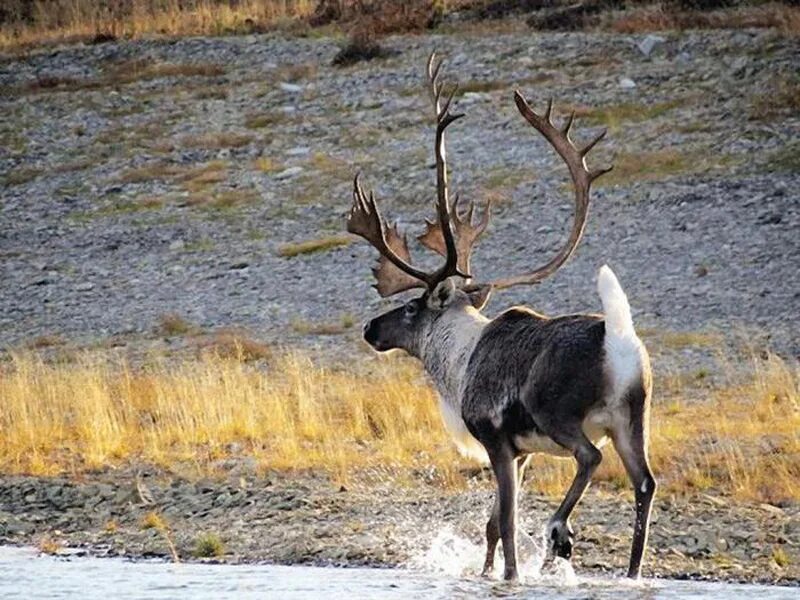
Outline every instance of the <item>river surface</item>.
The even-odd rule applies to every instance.
[[[552,576],[515,585],[472,577],[457,577],[440,573],[401,569],[334,568],[260,565],[174,564],[158,561],[131,561],[107,558],[45,556],[30,548],[0,547],[0,598],[78,598],[82,600],[165,599],[190,598],[194,600],[230,598],[242,599],[271,598],[286,600],[305,598],[323,598],[333,600],[412,598],[439,599],[487,597],[567,600],[632,598],[646,600],[666,600],[712,598],[724,599],[779,600],[800,597],[799,588],[662,580],[643,580],[635,583],[624,580],[572,576],[559,580]]]

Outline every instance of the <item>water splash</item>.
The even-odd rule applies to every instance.
[[[415,570],[454,577],[478,577],[482,571],[485,552],[485,542],[476,543],[458,533],[450,526],[443,526],[434,536],[427,550],[420,556],[411,560],[409,567]],[[539,536],[532,537],[521,528],[518,534],[518,562],[521,581],[525,583],[537,583],[562,587],[575,587],[579,582],[570,562],[559,558],[547,562],[547,545],[544,526],[538,526]],[[502,572],[503,560],[501,552],[498,550],[493,578],[497,579]]]
[[[469,576],[476,576],[480,574],[483,566],[483,547],[458,534],[450,526],[444,526],[434,537],[427,551],[422,556],[411,560],[411,567],[419,570],[456,577]]]

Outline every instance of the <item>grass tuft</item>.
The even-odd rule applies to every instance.
[[[27,344],[27,347],[31,349],[39,349],[64,345],[65,341],[60,335],[54,334],[44,334],[36,337]]]
[[[769,172],[773,172],[800,173],[800,140],[793,140],[787,142],[784,146],[774,151],[767,156],[764,167]]]
[[[193,554],[196,558],[218,558],[223,556],[225,552],[224,544],[218,535],[214,533],[203,533],[196,539]]]
[[[37,548],[42,554],[53,555],[57,555],[60,551],[62,547],[61,542],[53,538],[47,537],[43,537],[37,544]]]
[[[20,168],[10,172],[3,176],[0,180],[4,186],[15,186],[24,184],[34,180],[44,172],[40,169],[32,168]]]
[[[220,358],[231,359],[241,362],[250,362],[266,360],[271,358],[273,354],[270,346],[251,337],[244,332],[233,330],[222,330],[216,332],[207,339],[201,341],[200,345],[204,352],[210,352]]]
[[[800,114],[800,78],[796,77],[791,78],[785,77],[775,78],[767,84],[767,89],[760,92],[752,97],[749,115],[751,119],[760,120],[767,120]]]
[[[292,319],[291,326],[294,331],[303,335],[338,335],[346,332],[353,327],[355,322],[352,315],[346,314],[341,317],[338,322],[332,323],[326,323],[312,322],[302,319]]]
[[[181,139],[180,143],[183,147],[210,150],[228,148],[239,148],[250,144],[255,138],[251,135],[222,132],[191,136],[187,136]]]
[[[244,126],[249,129],[259,129],[268,128],[285,122],[289,119],[285,113],[275,112],[257,114],[249,116],[245,119]]]
[[[138,167],[125,170],[117,179],[118,183],[128,184],[141,183],[149,181],[158,180],[169,179],[181,173],[182,169],[177,165],[159,162],[154,162]]]
[[[109,519],[104,526],[103,531],[107,534],[112,534],[117,533],[120,529],[119,523],[114,519]]]
[[[279,256],[289,258],[302,255],[328,251],[334,248],[346,246],[352,243],[352,238],[344,236],[329,236],[323,238],[296,243],[291,243],[281,246],[278,251]]]
[[[174,336],[185,335],[195,331],[196,327],[184,318],[176,313],[170,313],[160,316],[158,330],[161,335],[168,336]]]
[[[800,31],[800,9],[778,2],[760,2],[744,3],[734,9],[714,10],[704,10],[698,6],[696,10],[686,10],[686,6],[671,10],[658,3],[642,3],[611,18],[606,27],[618,33],[639,34],[654,31],[709,29],[733,29],[770,28],[789,36],[797,36]]]
[[[156,530],[164,540],[172,558],[175,563],[181,562],[173,541],[171,531],[169,525],[162,515],[155,511],[149,511],[144,517],[142,521],[142,529],[146,530],[151,529]]]
[[[593,108],[577,107],[575,111],[578,118],[582,117],[582,121],[595,125],[603,125],[610,129],[618,129],[622,123],[633,123],[647,121],[661,116],[682,105],[685,101],[680,98],[668,101],[650,104],[635,103],[629,102]]]
[[[167,526],[165,521],[161,515],[154,511],[150,511],[143,517],[141,527],[142,525],[142,529],[147,529],[166,530]]]
[[[775,546],[772,553],[772,558],[775,564],[782,568],[784,568],[790,565],[791,561],[788,555],[784,549],[779,546]]]
[[[684,153],[676,149],[665,149],[656,151],[644,152],[619,152],[615,157],[613,163],[613,170],[598,180],[598,186],[607,186],[626,185],[637,182],[646,181],[659,181],[682,175],[688,175],[708,172],[719,169],[728,169],[742,160],[739,156],[730,154],[702,153],[698,152]]]
[[[270,174],[278,172],[284,169],[284,166],[273,159],[263,156],[256,159],[253,164],[256,170],[266,174]]]

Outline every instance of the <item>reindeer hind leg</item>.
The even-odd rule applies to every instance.
[[[616,450],[634,487],[636,512],[629,568],[627,576],[631,578],[638,578],[641,572],[641,564],[648,537],[650,515],[657,484],[650,468],[647,451],[649,420],[649,394],[643,385],[636,385],[624,396],[629,410],[629,421],[621,423],[612,431],[612,439]]]

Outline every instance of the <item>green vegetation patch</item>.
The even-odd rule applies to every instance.
[[[619,152],[613,160],[613,170],[596,181],[597,185],[604,187],[630,184],[641,181],[659,181],[680,175],[702,173],[713,170],[728,168],[739,163],[742,159],[734,155],[700,152],[683,153],[675,149],[667,149],[651,152]]]
[[[3,176],[0,180],[4,186],[15,186],[27,183],[35,179],[44,172],[40,169],[32,168],[20,168],[12,171]]]
[[[780,149],[774,151],[768,155],[765,165],[767,172],[779,172],[796,173],[800,172],[800,141],[795,140],[788,143]]]
[[[681,98],[667,101],[653,104],[625,103],[593,108],[576,108],[576,115],[589,124],[602,125],[615,130],[624,122],[644,122],[659,117],[687,102]]]
[[[278,124],[286,122],[288,119],[287,113],[277,112],[267,112],[269,113],[256,114],[248,116],[245,120],[244,125],[249,129],[259,129],[271,127]]]

